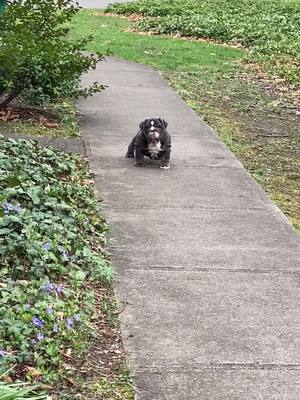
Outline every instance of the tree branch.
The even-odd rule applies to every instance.
[[[0,108],[3,108],[9,105],[9,103],[13,100],[23,91],[24,87],[23,85],[17,85],[4,101],[1,103],[0,104]]]

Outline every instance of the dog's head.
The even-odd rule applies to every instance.
[[[146,119],[139,124],[141,130],[145,136],[149,145],[154,145],[152,146],[158,145],[156,144],[160,142],[161,135],[166,129],[168,124],[165,120],[155,117],[157,118],[150,118]]]

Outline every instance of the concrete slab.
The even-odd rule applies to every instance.
[[[279,365],[296,364],[300,366],[300,315],[298,311],[300,300],[299,281],[294,276],[282,274],[275,275],[221,271],[205,272],[200,273],[193,271],[144,271],[122,272],[119,296],[126,299],[128,303],[121,317],[126,348],[131,362],[136,370],[145,366],[155,368],[156,365],[167,366],[186,365],[237,364],[270,364]]]
[[[107,63],[104,61],[98,64],[99,66],[96,70],[92,70],[83,82],[83,84],[90,84],[95,81],[99,79],[99,71],[105,72],[105,80],[104,84],[108,86],[108,88],[112,89],[127,88],[140,88],[155,87],[160,89],[163,87],[168,87],[169,85],[167,81],[162,80],[161,75],[150,73],[153,71],[150,67],[148,70],[140,69],[140,70],[136,68],[132,70],[132,64],[127,65],[121,70],[114,68],[112,63]],[[125,82],[120,72],[126,72],[126,80]],[[104,91],[104,96],[107,92]]]
[[[225,366],[221,368],[213,366],[209,366],[201,368],[190,368],[186,365],[180,365],[177,369],[169,371],[164,368],[155,370],[151,372],[145,371],[139,371],[136,380],[136,385],[139,395],[139,400],[174,400],[174,393],[176,393],[177,398],[183,400],[298,400],[300,391],[300,373],[299,369],[289,368],[285,369],[277,367],[271,368],[267,366],[260,368],[257,366]]]
[[[300,257],[298,251],[288,250],[284,248],[256,249],[257,248],[250,249],[235,247],[225,246],[198,249],[197,258],[189,264],[180,263],[182,259],[176,260],[175,256],[173,260],[174,264],[165,264],[166,257],[163,253],[159,260],[148,256],[143,260],[135,254],[126,254],[126,248],[119,245],[115,239],[112,243],[112,250],[114,263],[117,267],[118,271],[121,275],[126,271],[142,270],[147,271],[149,270],[154,271],[158,274],[162,271],[166,270],[171,271],[194,271],[198,272],[215,271],[227,271],[234,273],[237,271],[248,273],[248,272],[262,274],[275,274],[279,272],[290,274],[296,278],[299,274]],[[133,250],[131,246],[128,250]]]
[[[155,265],[170,266],[174,265],[197,266],[201,267],[202,261],[202,254],[208,250],[223,251],[226,255],[251,250],[255,260],[263,250],[288,250],[292,253],[299,253],[299,239],[296,232],[292,232],[281,213],[277,212],[275,207],[265,208],[261,210],[244,210],[184,209],[180,208],[174,209],[161,209],[105,210],[108,219],[112,225],[112,235],[114,239],[115,255],[119,269],[123,270],[128,263],[138,265],[142,268],[143,265]],[[235,264],[234,259],[227,259],[229,269]],[[289,269],[288,260],[280,268]],[[240,265],[239,268],[248,268],[247,265]],[[253,260],[247,260],[253,265]],[[273,269],[272,265],[267,269]],[[249,258],[252,253],[248,253]]]
[[[99,95],[101,99],[101,111],[105,114],[109,114],[116,117],[126,115],[130,119],[136,119],[136,103],[139,102],[138,110],[142,117],[137,120],[141,120],[152,115],[156,116],[165,115],[161,113],[167,102],[170,110],[173,110],[173,115],[176,114],[176,109],[182,105],[182,101],[179,97],[175,96],[170,97],[168,91],[166,92],[165,87],[153,87],[145,86],[131,87],[111,87]],[[87,104],[89,112],[95,112],[99,110],[99,103],[94,100],[96,99],[88,99]],[[188,108],[182,108],[180,115],[185,116],[189,116],[191,112]],[[115,108],[111,108],[113,102]]]
[[[130,75],[133,73],[137,73],[147,75],[151,74],[154,76],[144,76],[145,81],[149,80],[153,80],[157,83],[160,76],[160,73],[156,71],[153,67],[135,63],[134,62],[118,58],[119,57],[105,57],[104,60],[98,63],[95,70],[92,70],[87,74],[83,76],[81,81],[83,85],[93,83],[95,79],[99,80],[102,72],[104,73],[105,81],[109,78],[109,73],[116,71],[122,74],[123,72]],[[114,80],[110,80],[111,84],[115,84]],[[163,85],[168,83],[165,81],[160,83]],[[123,83],[126,85],[126,80],[122,80]],[[108,75],[105,74],[108,73]]]
[[[151,208],[214,208],[255,209],[263,207],[269,202],[267,196],[262,196],[261,192],[250,177],[246,174],[242,168],[236,168],[228,175],[228,168],[204,168],[195,175],[193,169],[187,168],[180,164],[173,166],[171,170],[165,171],[158,168],[159,162],[153,162],[149,160],[146,168],[140,169],[133,166],[133,160],[124,160],[123,165],[104,168],[96,175],[97,186],[100,192],[102,187],[108,187],[103,196],[104,203],[113,208],[124,209],[134,208],[141,209],[148,209],[151,201]]]
[[[81,114],[81,125],[83,129],[87,126],[89,127],[86,136],[92,139],[100,139],[104,136],[113,136],[126,137],[128,142],[138,131],[139,129],[139,123],[150,116],[155,116],[155,114],[150,112],[137,114],[134,118],[124,114],[122,115],[115,116],[108,113],[103,113],[101,109],[96,107],[93,109],[89,109],[87,105],[85,108],[79,107],[79,111]],[[164,118],[168,123],[168,131],[172,137],[189,138],[206,138],[212,141],[217,142],[222,145],[222,148],[225,148],[216,136],[213,130],[200,120],[194,114],[190,109],[189,116],[170,112],[160,112],[158,116]]]

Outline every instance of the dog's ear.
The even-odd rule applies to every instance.
[[[164,128],[165,130],[167,128],[168,124],[164,119],[159,118],[159,120]]]
[[[139,126],[141,131],[144,132],[145,130],[145,126],[146,120],[145,120],[141,122],[140,122]]]

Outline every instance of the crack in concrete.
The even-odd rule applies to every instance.
[[[231,268],[205,268],[201,267],[199,268],[196,266],[191,267],[183,266],[155,266],[143,267],[143,269],[139,266],[130,266],[126,267],[126,271],[137,271],[142,273],[150,271],[178,271],[188,273],[193,272],[206,273],[227,272],[234,273],[257,274],[283,275],[300,275],[300,270],[271,270],[273,269],[268,270],[264,269],[265,270],[257,270],[249,268],[241,268],[237,269]]]
[[[114,207],[113,209],[117,211],[124,211],[124,210],[128,211],[133,210],[131,211],[140,210],[163,210],[161,211],[172,210],[176,211],[179,210],[193,210],[200,211],[198,210],[213,211],[228,211],[232,212],[236,211],[241,212],[239,211],[257,212],[255,211],[261,212],[266,210],[266,206],[262,207],[248,207],[250,208],[240,207],[241,208],[235,207],[236,208],[223,206],[221,207],[209,207],[198,205],[193,206],[183,205],[174,207],[164,206],[159,205],[155,206],[151,205],[151,207],[144,205],[137,205],[119,206],[113,203],[115,202],[110,202]],[[273,208],[272,206],[269,207]]]
[[[148,372],[152,374],[158,373],[163,374],[161,373],[183,372],[188,374],[192,371],[199,371],[207,369],[214,370],[276,370],[300,370],[300,364],[286,363],[288,364],[272,363],[257,363],[252,363],[187,363],[181,363],[170,365],[157,365],[144,368],[137,367],[137,371],[142,372]]]

